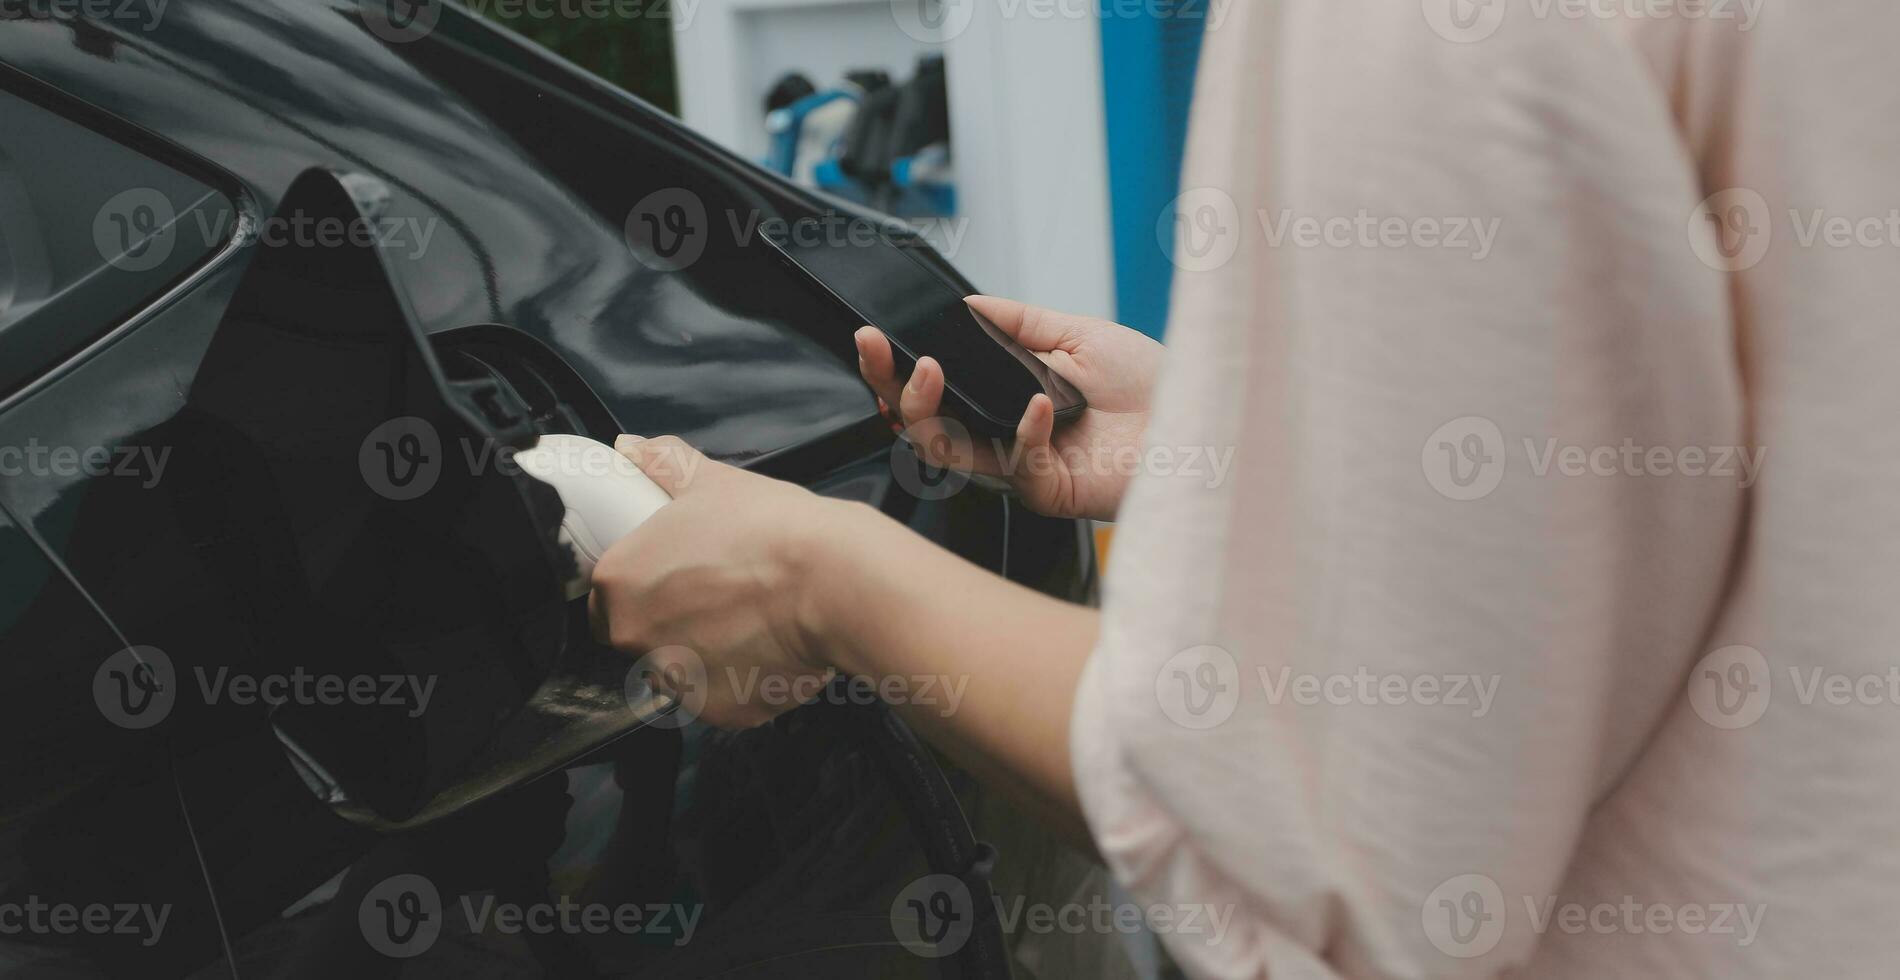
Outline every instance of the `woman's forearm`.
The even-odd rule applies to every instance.
[[[1099,629],[1096,610],[1052,598],[1006,580],[961,559],[861,505],[843,504],[836,533],[805,542],[801,627],[817,654],[839,670],[918,696],[893,698],[906,721],[964,766],[1027,797],[1025,801],[1086,843],[1070,762],[1069,725],[1078,678]],[[923,697],[926,683],[936,696]]]

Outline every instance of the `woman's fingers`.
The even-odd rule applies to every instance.
[[[969,306],[1027,349],[1039,355],[1060,348],[1081,318],[1009,299],[984,295],[973,295],[964,298]]]
[[[889,410],[894,413],[899,411],[901,385],[896,376],[893,354],[888,339],[876,327],[863,326],[853,335],[859,358],[859,369],[862,377]],[[901,417],[892,420],[902,422]]]
[[[899,410],[906,424],[913,425],[938,415],[944,388],[944,380],[941,367],[934,358],[926,356],[919,359],[900,395]]]
[[[1055,512],[1059,498],[1068,494],[1067,482],[1061,479],[1062,471],[1053,448],[1054,408],[1052,400],[1044,393],[1033,396],[1016,429],[1013,453],[1017,469],[1011,476],[1012,481],[1030,505],[1046,512]]]
[[[941,367],[933,358],[925,357],[919,359],[899,397],[899,411],[905,423],[905,435],[920,457],[935,465],[968,471],[973,467],[969,440],[938,418],[944,383]]]
[[[1027,457],[1031,454],[1045,454],[1051,452],[1054,420],[1054,409],[1052,400],[1044,393],[1033,396],[1016,430],[1016,446],[1020,455]]]
[[[1021,342],[1020,336],[1026,312],[1031,308],[1026,303],[1010,299],[979,294],[964,297],[966,304],[973,310],[989,320],[1009,336]]]

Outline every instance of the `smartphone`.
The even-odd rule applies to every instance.
[[[1050,396],[1058,424],[1079,415],[1087,405],[1082,393],[1000,329],[967,305],[962,294],[913,253],[915,247],[897,244],[880,235],[858,236],[851,242],[838,242],[836,234],[800,234],[801,225],[793,225],[789,234],[779,237],[760,236],[794,269],[865,322],[882,330],[890,340],[899,377],[906,380],[918,359],[926,355],[939,361],[946,379],[943,410],[977,434],[1006,440],[1012,437],[1031,398],[1039,392]]]

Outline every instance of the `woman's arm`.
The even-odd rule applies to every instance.
[[[675,498],[603,556],[595,572],[591,603],[596,632],[619,649],[643,656],[659,684],[690,682],[698,689],[679,692],[699,717],[722,728],[757,726],[796,704],[766,695],[768,677],[814,694],[833,670],[869,679],[925,737],[979,775],[1013,791],[1080,842],[1085,840],[1070,768],[1068,720],[1078,677],[1096,636],[1096,611],[1045,596],[965,562],[868,506],[822,498],[799,487],[712,461],[676,438],[623,438],[617,448]]]
[[[896,689],[962,692],[935,704],[895,702],[909,723],[979,776],[1007,785],[1080,844],[1088,840],[1076,798],[1070,760],[1069,724],[1076,683],[1097,634],[1097,611],[1052,598],[992,574],[940,548],[862,504],[842,504],[839,533],[811,546],[800,629],[811,649],[822,651],[829,664],[852,675],[900,685]]]

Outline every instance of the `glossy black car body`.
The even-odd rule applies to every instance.
[[[917,958],[893,941],[889,913],[899,888],[933,868],[954,802],[892,781],[888,717],[847,705],[816,704],[746,736],[689,735],[612,716],[632,700],[559,594],[558,503],[523,478],[459,452],[524,445],[541,431],[678,433],[717,457],[876,505],[978,563],[1061,596],[1086,598],[1095,577],[1085,527],[1036,517],[977,485],[943,493],[915,480],[855,372],[849,316],[746,237],[762,223],[841,220],[828,204],[710,145],[659,112],[453,7],[420,36],[389,41],[387,10],[346,0],[175,0],[167,5],[18,3],[0,16],[0,448],[0,642],[0,910],[0,971],[9,976],[973,975],[965,957]],[[699,909],[693,941],[655,924],[627,942],[565,932],[446,931],[395,960],[364,939],[378,886],[410,874],[427,878],[446,907],[471,896],[527,907],[569,895],[612,907]],[[431,676],[443,685],[432,713],[323,712],[204,695],[203,679],[297,671]],[[410,418],[430,421],[442,481],[415,498],[379,485],[375,466],[398,463]],[[328,218],[414,232],[403,242],[314,241],[291,223]],[[153,650],[162,654],[174,704],[151,726],[127,720],[155,694]],[[650,238],[684,212],[696,229],[690,261]],[[139,210],[157,190],[171,214]],[[931,269],[967,288],[933,253]]]

